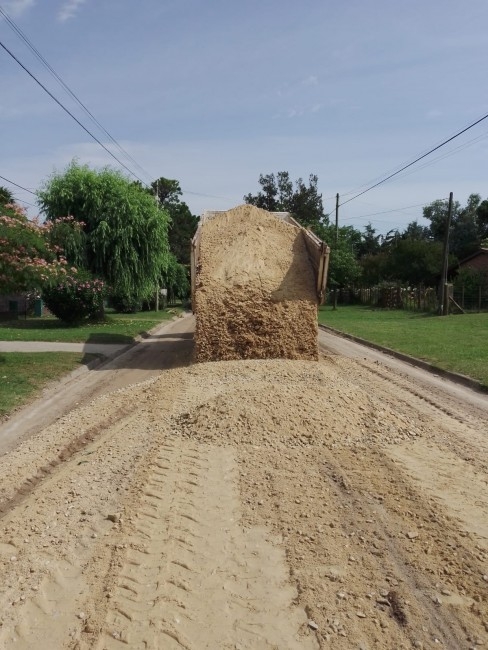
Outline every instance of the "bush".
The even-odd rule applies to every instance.
[[[48,308],[53,315],[69,325],[75,325],[87,320],[98,320],[103,319],[104,307],[104,301],[106,293],[106,286],[104,282],[98,279],[94,279],[86,274],[78,273],[77,275],[68,277],[61,283],[52,287],[45,289],[43,293],[43,298]]]
[[[136,313],[142,310],[143,300],[139,297],[128,294],[113,294],[110,299],[110,305],[116,312],[121,313]]]

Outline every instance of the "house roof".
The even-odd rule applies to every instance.
[[[482,247],[477,251],[469,256],[458,262],[459,266],[460,266],[467,262],[472,260],[472,259],[481,255],[488,255],[488,248]]]

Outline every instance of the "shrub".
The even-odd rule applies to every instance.
[[[129,294],[113,294],[110,299],[110,304],[116,312],[121,313],[136,313],[142,310],[143,301],[140,297]]]
[[[102,280],[92,278],[87,274],[79,272],[77,274],[66,278],[63,282],[44,290],[43,295],[44,300],[51,313],[67,324],[75,325],[87,320],[98,320],[103,318],[104,306],[104,301],[106,294],[106,285]]]

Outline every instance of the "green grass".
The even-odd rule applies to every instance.
[[[319,309],[319,323],[326,325],[343,332],[348,333],[432,363],[438,367],[463,374],[479,381],[488,388],[488,313],[454,315],[442,317],[400,310],[383,310],[360,306],[340,306],[335,312],[328,306]]]
[[[178,308],[172,308],[167,310],[142,312],[134,314],[123,314],[107,313],[106,322],[98,324],[85,324],[75,327],[68,327],[54,317],[31,318],[25,319],[21,317],[17,320],[0,322],[0,341],[34,341],[67,342],[114,343],[131,343],[135,337],[148,331],[160,323],[170,319],[182,310]]]
[[[86,355],[82,353],[64,353],[42,352],[40,353],[0,353],[0,420],[13,411],[36,397],[46,385],[95,358],[96,355]]]

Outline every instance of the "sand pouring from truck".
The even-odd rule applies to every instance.
[[[204,213],[192,242],[191,269],[192,303],[196,318],[195,341],[195,355],[198,362],[222,360],[280,358],[318,360],[317,308],[324,300],[330,248],[313,233],[303,227],[288,212],[269,212],[251,205],[242,205],[225,212],[209,211]]]

